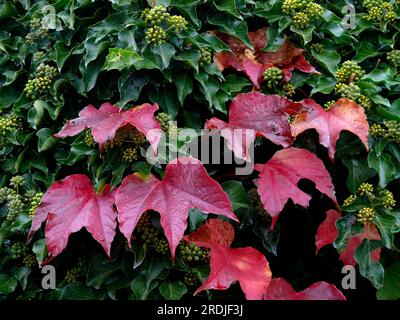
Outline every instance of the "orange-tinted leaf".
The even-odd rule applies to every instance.
[[[277,152],[266,164],[256,164],[255,169],[260,172],[259,177],[256,181],[257,189],[264,207],[272,218],[272,227],[275,223],[285,204],[289,198],[295,203],[307,207],[311,197],[299,189],[297,185],[300,179],[304,178],[314,182],[318,190],[329,197],[336,203],[334,188],[330,176],[321,160],[315,155],[306,150],[291,147]]]
[[[345,296],[342,293],[337,287],[331,284],[327,283],[323,281],[317,282],[302,291],[296,292],[293,288],[287,281],[282,278],[274,278],[271,282],[264,297],[265,300],[346,300]]]
[[[230,246],[233,241],[234,237],[234,231],[233,226],[229,223],[225,221],[218,219],[208,219],[205,223],[194,232],[189,235],[184,237],[184,240],[190,243],[194,243],[198,246],[207,247],[211,247],[215,245],[219,245]]]
[[[76,232],[85,227],[102,246],[109,256],[110,255],[111,245],[115,235],[116,223],[116,212],[113,206],[114,202],[114,192],[110,192],[110,187],[107,185],[101,194],[96,194],[88,177],[81,174],[75,174],[55,183],[48,189],[36,211],[28,237],[32,238],[33,234],[41,227],[42,223],[47,220],[45,230],[46,242],[48,253],[48,261],[62,252],[67,245],[70,234]]]
[[[328,149],[330,159],[333,161],[336,149],[336,143],[339,138],[340,133],[344,130],[349,131],[357,135],[368,150],[368,137],[369,127],[367,119],[364,112],[364,109],[351,100],[344,98],[342,98],[335,103],[330,109],[329,111],[326,111],[312,99],[308,99],[301,101],[308,110],[297,115],[296,116],[292,125],[292,133],[294,137],[309,129],[316,129],[319,135],[319,142]]]
[[[275,52],[263,52],[262,49],[267,45],[266,28],[263,28],[248,34],[249,38],[253,44],[254,50],[248,47],[239,40],[226,34],[218,32],[216,34],[231,50],[231,52],[223,52],[214,54],[214,60],[219,70],[222,71],[226,68],[232,68],[238,71],[243,71],[249,78],[252,82],[255,88],[259,89],[264,80],[262,76],[263,72],[269,67],[274,66],[281,69],[285,77],[285,81],[290,81],[294,68],[307,73],[318,73],[310,63],[305,60],[303,49],[297,48],[290,42],[285,43]]]

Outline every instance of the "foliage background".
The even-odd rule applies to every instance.
[[[366,73],[358,84],[364,94],[373,103],[367,113],[370,125],[388,120],[399,122],[400,113],[400,89],[399,62],[393,64],[387,57],[387,53],[399,48],[399,20],[366,21],[367,9],[360,1],[321,1],[325,11],[320,19],[309,24],[304,29],[296,28],[290,16],[282,11],[282,1],[221,0],[215,1],[187,0],[159,0],[156,4],[167,6],[171,13],[182,15],[189,23],[187,30],[169,34],[167,43],[154,46],[148,44],[145,37],[146,25],[140,17],[143,10],[156,3],[122,0],[100,1],[77,0],[41,1],[19,0],[0,2],[0,110],[5,120],[13,115],[19,117],[22,128],[2,131],[1,142],[0,185],[8,186],[13,175],[24,176],[26,191],[44,192],[54,182],[74,173],[85,173],[91,178],[97,190],[107,183],[118,185],[126,175],[136,171],[162,173],[162,168],[151,168],[142,158],[133,163],[122,161],[123,147],[108,148],[101,158],[98,149],[85,143],[85,133],[63,140],[52,137],[68,119],[75,118],[81,109],[89,103],[98,106],[105,101],[117,102],[122,110],[147,102],[156,103],[181,127],[200,129],[213,115],[225,120],[230,102],[238,93],[252,91],[252,83],[241,73],[229,69],[221,73],[213,63],[202,62],[202,48],[207,48],[213,53],[230,49],[208,30],[217,30],[227,33],[249,45],[248,32],[267,27],[268,50],[276,50],[286,38],[305,51],[306,58],[322,73],[312,75],[295,71],[290,82],[296,90],[292,98],[295,102],[310,96],[321,104],[337,99],[335,73],[345,60],[355,60]],[[45,256],[45,240],[39,233],[27,248],[37,261],[29,264],[12,257],[12,245],[17,242],[25,242],[31,219],[27,207],[12,224],[3,224],[0,269],[0,299],[145,299],[176,298],[191,299],[195,288],[185,283],[185,275],[194,273],[202,281],[210,271],[207,263],[190,263],[179,256],[173,266],[169,254],[162,254],[138,241],[132,250],[127,249],[121,235],[116,236],[110,261],[85,230],[73,235],[66,251],[53,262],[57,270],[57,290],[43,291],[40,286],[41,276],[38,264]],[[312,194],[313,198],[307,210],[288,202],[280,217],[277,231],[268,231],[261,209],[247,196],[255,176],[233,177],[233,168],[225,166],[207,166],[208,171],[226,190],[242,223],[236,227],[235,246],[254,246],[265,254],[275,277],[285,277],[298,291],[321,279],[340,286],[342,264],[334,247],[328,245],[315,255],[315,234],[329,207],[311,183],[301,181],[301,188]],[[357,137],[347,132],[341,134],[334,163],[330,162],[325,148],[319,146],[316,132],[308,132],[295,141],[295,146],[310,150],[323,160],[333,180],[340,204],[365,181],[392,191],[399,199],[400,155],[398,140],[370,137],[371,151],[367,153]],[[377,291],[365,277],[357,274],[357,289],[343,292],[351,299],[400,298],[400,288],[392,283],[400,277],[399,253],[394,245],[392,249],[383,248],[380,262],[385,270],[385,283]],[[28,80],[33,78],[40,62],[57,67],[57,74],[45,95],[32,100],[23,91]],[[264,139],[257,139],[256,162],[265,163],[279,147]],[[340,24],[343,17],[342,9],[347,3],[355,5],[357,22],[354,29],[343,29]],[[236,284],[226,291],[215,291],[199,294],[214,299],[244,298]],[[29,25],[34,18],[45,19],[49,30],[30,43],[26,35],[38,32]],[[193,209],[189,218],[189,231],[195,230],[204,220],[204,215]],[[0,211],[0,221],[5,222],[9,208],[5,202]],[[46,20],[53,7],[56,14],[56,20]],[[156,214],[152,225],[162,234]],[[399,214],[390,233],[400,227]],[[391,1],[399,18],[399,5]],[[67,279],[70,273],[77,275],[72,282]],[[393,242],[398,245],[399,239],[395,233]]]

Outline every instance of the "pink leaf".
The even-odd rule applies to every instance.
[[[108,255],[110,255],[111,245],[115,235],[116,223],[116,212],[113,206],[114,202],[114,192],[110,192],[110,187],[107,185],[101,195],[96,194],[88,177],[81,174],[75,174],[55,183],[48,189],[36,211],[28,237],[32,239],[33,233],[40,228],[43,222],[47,220],[45,231],[46,241],[48,253],[48,261],[62,252],[67,245],[70,234],[74,233],[85,227],[102,246]]]
[[[98,110],[91,105],[88,106],[81,111],[78,118],[68,121],[64,126],[60,132],[53,136],[60,138],[69,136],[73,136],[81,132],[87,128],[91,129],[91,132],[94,139],[99,144],[100,150],[103,150],[105,144],[109,141],[113,140],[118,129],[126,125],[131,125],[146,136],[154,151],[156,153],[161,134],[161,129],[159,124],[154,117],[154,112],[159,109],[157,104],[152,105],[147,103],[136,107],[129,110],[120,112],[118,107],[108,103],[103,103]]]
[[[320,249],[320,248],[328,244],[332,244],[335,240],[337,238],[338,232],[337,227],[336,229],[335,223],[340,217],[341,219],[341,215],[338,211],[334,210],[329,210],[326,214],[326,219],[322,222],[318,228],[316,236],[316,252],[317,254]]]
[[[344,98],[342,98],[335,103],[330,109],[329,111],[326,111],[312,99],[308,99],[301,101],[309,111],[301,113],[296,116],[292,126],[292,133],[294,137],[309,129],[316,129],[319,135],[319,142],[328,149],[329,157],[333,161],[336,149],[336,143],[342,130],[346,130],[351,132],[358,136],[368,151],[368,138],[369,128],[367,118],[364,113],[364,109],[351,100]]]
[[[302,191],[297,186],[299,180],[305,178],[314,182],[318,190],[329,197],[336,203],[334,188],[329,174],[325,168],[323,163],[318,157],[306,150],[294,148],[288,148],[278,151],[265,165],[256,164],[255,169],[260,172],[259,177],[256,181],[257,189],[264,207],[272,218],[272,227],[274,226],[279,215],[288,199],[291,198],[294,203],[307,207],[311,197]]]
[[[137,174],[132,174],[124,179],[116,195],[116,204],[118,211],[118,219],[121,231],[125,236],[129,240],[134,229],[141,215],[148,210],[155,210],[159,212],[161,217],[161,224],[167,237],[172,255],[174,258],[176,248],[182,238],[187,225],[188,210],[195,207],[206,213],[220,214],[232,219],[237,220],[227,195],[219,184],[208,175],[202,163],[197,159],[186,157],[180,157],[167,165],[162,182],[153,176],[144,179]]]
[[[216,129],[220,130],[223,137],[227,140],[228,146],[234,153],[236,157],[248,161],[250,160],[249,149],[256,135],[265,137],[275,143],[287,148],[292,142],[291,129],[289,123],[289,114],[294,113],[294,110],[300,111],[303,110],[302,104],[293,102],[287,98],[275,95],[267,95],[257,92],[238,94],[234,99],[230,107],[229,114],[229,124],[216,118],[209,119],[205,125],[205,129]]]
[[[327,283],[323,281],[317,282],[302,291],[296,292],[288,282],[282,278],[274,278],[271,282],[264,297],[265,300],[346,300],[345,296],[341,292],[337,287],[331,284]]]

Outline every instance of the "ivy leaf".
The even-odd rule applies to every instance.
[[[267,290],[266,294],[264,296],[264,300],[346,300],[345,296],[342,293],[337,287],[333,285],[323,281],[317,282],[313,284],[307,288],[301,291],[295,291],[291,285],[287,281],[282,278],[273,278],[271,283]]]
[[[382,143],[376,143],[368,155],[368,163],[369,167],[374,169],[378,172],[379,180],[379,187],[384,188],[391,181],[395,179],[398,175],[395,164],[393,163],[392,158],[390,154],[384,151],[385,145]]]
[[[239,181],[231,180],[223,183],[222,182],[222,186],[225,191],[228,195],[232,204],[232,207],[234,211],[239,208],[249,208],[250,206],[249,199],[248,201],[247,195],[242,185]]]
[[[358,263],[360,274],[370,280],[374,287],[379,289],[383,286],[384,276],[384,268],[377,260],[373,258],[373,252],[380,249],[380,241],[371,240],[367,239],[363,239],[362,243],[359,246],[355,252],[354,257],[356,262]]]
[[[9,275],[5,274],[0,274],[0,292],[1,294],[5,294],[13,292],[16,288],[18,284],[18,283],[14,276]]]
[[[234,99],[229,110],[229,124],[217,118],[213,118],[207,121],[205,125],[205,129],[216,129],[221,131],[221,134],[227,141],[228,148],[233,151],[236,157],[250,162],[249,149],[256,136],[262,136],[277,144],[287,147],[293,142],[289,121],[289,114],[296,110],[301,110],[302,106],[301,104],[293,102],[287,98],[275,95],[267,95],[257,92],[238,94]]]
[[[164,69],[168,68],[171,58],[175,55],[176,49],[175,51],[175,47],[168,43],[162,43],[164,44],[159,44],[153,48],[154,53],[156,53],[160,59],[162,69]]]
[[[217,0],[213,1],[214,6],[220,11],[221,11],[225,12],[241,20],[243,20],[242,16],[239,13],[237,9],[235,0]]]
[[[307,179],[312,181],[316,184],[316,188],[331,199],[336,203],[335,193],[331,178],[322,161],[315,155],[306,150],[291,147],[277,152],[274,155],[266,164],[255,164],[255,170],[259,172],[259,177],[255,181],[258,193],[265,209],[272,216],[272,226],[274,226],[278,218],[279,214],[283,209],[286,202],[291,198],[294,203],[307,208],[311,197],[298,188],[297,184],[300,179]]]
[[[351,157],[346,155],[342,160],[343,163],[347,168],[349,172],[348,176],[346,180],[346,184],[351,193],[356,193],[359,186],[363,182],[372,177],[376,174],[375,170],[369,168],[366,159],[360,158]]]
[[[161,224],[169,244],[173,259],[175,255],[175,250],[182,237],[187,225],[188,210],[195,207],[206,213],[220,214],[232,219],[237,220],[234,214],[228,197],[221,187],[216,181],[209,177],[202,163],[198,160],[188,157],[181,157],[172,161],[167,165],[164,178],[160,181],[154,176],[143,178],[137,174],[130,175],[125,178],[116,194],[116,205],[119,213],[118,220],[121,232],[129,239],[139,219],[144,212],[151,209],[158,211],[161,216]]]
[[[177,282],[164,282],[160,285],[159,289],[162,296],[167,300],[180,300],[183,295],[187,293],[187,290],[186,285],[179,281],[175,281]]]
[[[193,88],[193,83],[191,75],[187,72],[181,72],[183,73],[178,73],[175,78],[175,83],[177,90],[177,94],[179,101],[182,105],[186,97],[192,92]]]
[[[252,300],[260,300],[265,292],[271,281],[271,272],[268,262],[263,254],[251,247],[239,248],[233,249],[229,247],[233,240],[234,235],[233,228],[228,222],[216,219],[209,219],[203,226],[193,233],[185,237],[184,240],[190,243],[194,242],[197,246],[205,246],[211,248],[211,252],[210,265],[211,269],[208,277],[200,287],[196,290],[195,295],[204,290],[213,289],[220,290],[224,290],[230,287],[234,282],[238,281],[247,299]]]
[[[96,194],[88,177],[81,174],[75,174],[68,177],[51,185],[43,197],[40,205],[36,210],[28,238],[31,239],[36,231],[41,227],[42,223],[47,220],[45,230],[46,243],[48,254],[47,262],[62,252],[67,245],[70,234],[79,231],[83,226],[91,233],[95,240],[99,242],[109,256],[110,255],[111,245],[115,235],[116,223],[116,212],[113,207],[114,199],[114,192],[111,192],[109,186],[106,186],[101,194]]]
[[[160,137],[161,129],[159,124],[154,117],[154,112],[159,109],[157,104],[151,105],[146,103],[126,111],[119,111],[118,107],[108,103],[103,103],[98,110],[92,105],[88,106],[81,111],[78,118],[68,121],[59,133],[53,135],[58,138],[63,138],[69,136],[73,136],[81,132],[87,128],[90,128],[94,140],[99,144],[100,150],[103,150],[105,143],[113,139],[118,129],[126,125],[132,125],[139,131],[144,134],[152,146],[154,151],[157,152],[157,147]]]
[[[36,132],[36,134],[38,138],[38,150],[40,153],[46,151],[51,150],[58,142],[58,140],[53,137],[53,133],[51,129],[47,128],[42,128]]]
[[[398,250],[395,245],[394,240],[394,234],[400,232],[400,212],[396,211],[392,212],[388,210],[388,211],[376,215],[374,221],[375,225],[379,230],[382,238],[382,242],[387,249],[394,250]]]
[[[110,48],[104,64],[103,69],[108,70],[118,70],[120,71],[124,69],[129,68],[135,65],[139,61],[144,60],[137,52],[130,49]]]
[[[384,277],[383,286],[377,290],[377,300],[396,300],[400,298],[400,262],[396,262],[386,269],[384,271]]]
[[[351,100],[343,98],[336,102],[334,106],[331,107],[329,111],[326,111],[312,99],[308,99],[301,101],[308,110],[295,116],[294,122],[292,124],[292,133],[294,137],[309,129],[315,129],[319,134],[319,142],[328,149],[329,157],[333,161],[335,153],[337,141],[342,130],[346,130],[351,132],[358,136],[368,151],[368,131],[369,127],[367,119],[364,112],[364,109]]]

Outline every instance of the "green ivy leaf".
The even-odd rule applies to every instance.
[[[358,188],[361,183],[368,179],[372,177],[376,174],[376,171],[368,167],[367,159],[345,156],[342,160],[343,163],[347,168],[349,172],[346,180],[346,184],[351,193],[356,193]]]
[[[249,208],[250,206],[249,201],[247,197],[246,191],[244,189],[242,185],[243,184],[238,181],[231,180],[223,183],[222,182],[222,186],[224,190],[228,195],[234,211],[239,208]]]
[[[400,262],[396,262],[389,267],[385,269],[384,273],[384,277],[383,286],[377,290],[377,300],[398,300],[400,297]]]
[[[186,285],[179,281],[175,281],[177,282],[164,282],[161,284],[159,289],[162,296],[167,300],[180,300],[183,295],[187,293],[187,290]]]
[[[135,64],[143,59],[138,53],[130,49],[110,48],[104,64],[103,69],[108,70],[113,70],[115,69],[120,71],[124,69],[127,69],[135,65]]]
[[[0,293],[5,294],[13,292],[16,288],[18,284],[17,280],[13,276],[5,274],[0,274]]]
[[[384,268],[379,262],[375,262],[372,260],[371,253],[380,246],[381,242],[380,241],[364,239],[360,245],[355,252],[354,257],[359,267],[360,274],[369,280],[370,280],[373,286],[378,289],[383,286],[384,274]]]

